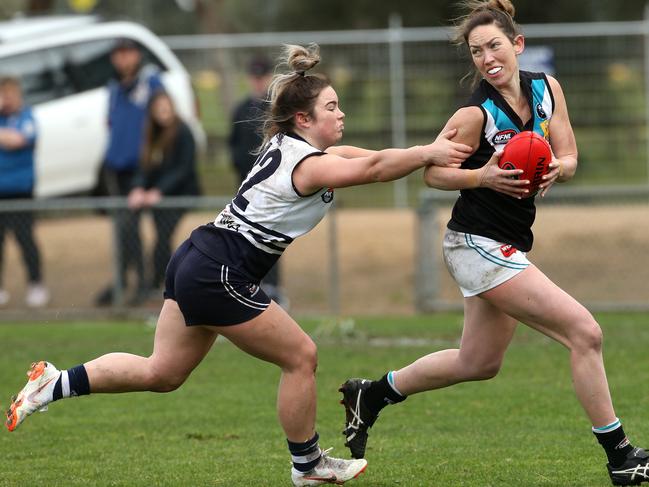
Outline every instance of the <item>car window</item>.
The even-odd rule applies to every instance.
[[[105,39],[65,46],[66,55],[64,69],[75,92],[81,92],[106,85],[110,79],[114,77],[115,73],[110,61],[110,53],[115,41],[114,39]],[[164,72],[165,68],[157,57],[146,48],[141,47],[142,55],[142,63],[155,65],[160,70]]]
[[[71,93],[70,89],[66,90],[62,72],[56,70],[49,52],[45,50],[6,57],[0,60],[0,75],[5,76],[11,76],[20,79],[26,104],[32,105],[50,100]]]
[[[106,85],[109,80],[114,76],[114,71],[110,62],[110,53],[114,41],[108,39],[93,41],[65,46],[58,49],[64,56],[63,68],[67,76],[69,82],[73,87],[75,92],[81,92],[100,87]]]
[[[110,61],[110,52],[115,41],[114,39],[103,39],[55,47],[6,57],[0,59],[0,76],[12,76],[21,79],[25,104],[34,105],[66,96],[105,86],[115,73]],[[143,64],[150,64],[165,72],[165,67],[155,55],[146,48],[142,47]]]

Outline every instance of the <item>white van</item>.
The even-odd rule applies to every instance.
[[[117,38],[131,39],[141,46],[143,63],[156,65],[161,72],[162,82],[172,97],[179,113],[192,129],[200,149],[205,147],[205,135],[198,118],[197,107],[189,75],[177,58],[163,42],[146,28],[130,22],[101,22],[95,16],[66,16],[20,19],[0,23],[0,76],[15,76],[21,80],[26,104],[33,106],[38,132],[35,158],[37,179],[35,193],[37,197],[48,197],[88,192],[95,187],[107,142],[107,82],[115,75],[110,60],[110,52]]]

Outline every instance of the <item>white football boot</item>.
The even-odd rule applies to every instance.
[[[327,455],[331,448],[322,452],[321,458],[318,464],[313,469],[308,472],[300,472],[293,468],[292,471],[292,479],[294,486],[298,487],[307,486],[314,486],[326,484],[333,484],[342,485],[347,481],[357,478],[366,468],[368,462],[364,459],[353,459],[349,460],[330,457]]]
[[[52,364],[43,361],[32,364],[30,369],[27,373],[29,380],[22,390],[17,395],[12,398],[12,403],[6,413],[7,418],[6,425],[9,431],[14,431],[24,420],[28,416],[37,411],[47,411],[47,406],[53,399],[53,391],[56,383],[61,373]]]

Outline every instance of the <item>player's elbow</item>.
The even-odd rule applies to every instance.
[[[438,189],[442,190],[449,189],[442,178],[439,177],[439,172],[435,170],[435,166],[430,166],[425,169],[423,176],[424,183],[431,188]]]
[[[369,183],[384,182],[390,181],[396,178],[390,174],[389,168],[382,162],[380,157],[374,156],[369,159],[369,163],[365,170],[364,180]]]
[[[379,182],[387,182],[393,179],[389,175],[384,169],[379,166],[375,165],[369,169],[367,177],[368,182],[374,183]]]
[[[366,161],[364,180],[369,183],[392,181],[399,176],[395,173],[395,169],[392,165],[391,161],[390,152],[387,150],[376,153],[367,158]]]

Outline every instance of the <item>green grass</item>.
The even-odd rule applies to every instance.
[[[181,389],[169,394],[140,393],[117,395],[96,395],[54,403],[48,413],[29,418],[15,433],[0,432],[0,449],[3,461],[0,486],[212,486],[289,485],[289,459],[274,409],[278,372],[275,367],[244,355],[227,342],[219,342]],[[518,331],[500,375],[490,382],[465,384],[408,398],[406,403],[386,409],[370,434],[367,472],[351,485],[366,486],[608,486],[604,456],[589,430],[589,424],[572,393],[567,351],[555,343],[522,327]],[[341,433],[344,412],[338,402],[337,386],[348,376],[379,377],[388,367],[397,368],[431,351],[456,346],[461,332],[461,316],[453,313],[410,318],[359,318],[336,325],[329,321],[301,320],[305,328],[314,335],[319,345],[318,394],[318,427],[323,447],[335,446],[334,454],[347,456]],[[143,354],[150,353],[154,330],[143,323],[53,323],[0,325],[0,399],[4,402],[24,384],[24,373],[31,360],[45,358],[62,367],[72,366],[104,353],[117,350]],[[640,314],[599,315],[605,333],[607,368],[616,407],[633,442],[649,446],[649,418],[647,414],[649,316]],[[399,337],[426,340],[420,344],[397,344]],[[393,339],[376,344],[375,338]]]

